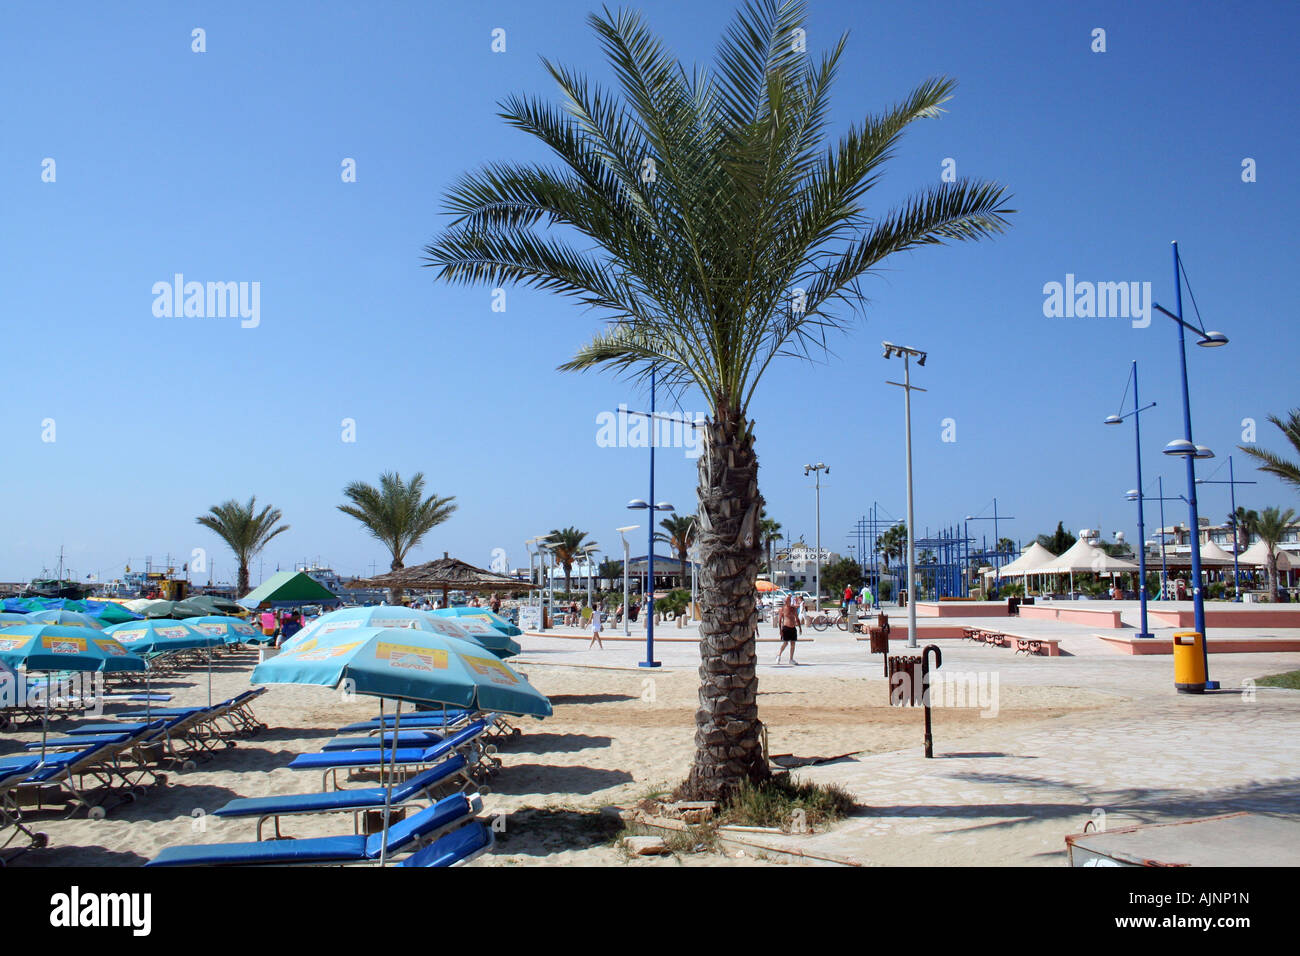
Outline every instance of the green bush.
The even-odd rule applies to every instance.
[[[746,826],[791,828],[796,811],[802,811],[803,822],[809,827],[836,821],[850,814],[856,806],[850,794],[835,784],[823,785],[798,781],[788,773],[780,773],[759,786],[745,780],[721,809],[720,823]]]
[[[683,614],[690,603],[690,591],[685,589],[675,589],[663,598],[657,599],[655,603],[656,610],[670,618]]]

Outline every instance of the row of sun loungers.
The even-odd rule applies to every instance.
[[[233,747],[232,736],[245,736],[264,726],[252,715],[251,702],[266,690],[260,687],[213,706],[153,711],[147,720],[86,722],[63,729],[63,735],[25,744],[25,753],[0,758],[0,829],[13,829],[0,848],[7,848],[21,834],[29,838],[29,849],[45,844],[44,835],[33,832],[23,821],[21,807],[60,804],[69,807],[69,816],[83,810],[92,818],[102,819],[111,808],[136,799],[168,781],[164,770],[172,765],[191,770],[197,757],[204,757],[220,743]],[[144,716],[144,712],[120,717]]]
[[[357,865],[378,863],[382,856],[406,856],[398,866],[451,866],[474,858],[492,849],[493,832],[476,818],[488,789],[481,783],[501,765],[493,745],[484,742],[497,725],[497,715],[447,711],[405,715],[395,734],[395,718],[349,724],[321,752],[298,755],[289,765],[291,769],[322,771],[321,792],[233,800],[214,812],[215,817],[256,819],[256,840],[250,842],[177,846],[165,850],[146,866]],[[353,834],[302,839],[286,838],[280,828],[281,817],[345,813],[353,815]],[[399,784],[358,788],[340,787],[339,773],[367,772],[410,775]],[[398,820],[388,825],[386,845],[383,832],[361,833],[363,819],[386,808]],[[274,837],[262,839],[266,821],[274,821]]]

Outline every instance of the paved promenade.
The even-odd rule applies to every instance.
[[[1170,656],[1137,657],[1115,653],[1085,628],[1048,621],[1000,619],[1012,631],[1059,637],[1068,657],[1031,657],[955,639],[937,640],[945,662],[939,674],[995,674],[1001,686],[1029,685],[1080,688],[1116,695],[1114,705],[1045,720],[1041,729],[1011,733],[994,717],[956,746],[937,738],[933,760],[922,756],[922,713],[917,709],[917,746],[908,750],[850,758],[800,769],[802,777],[847,787],[867,810],[825,833],[808,836],[746,835],[751,854],[764,848],[796,852],[812,859],[869,865],[885,862],[924,865],[1063,865],[1065,834],[1079,832],[1094,815],[1107,827],[1178,820],[1244,810],[1300,817],[1300,692],[1251,686],[1260,675],[1300,668],[1300,653],[1216,654],[1210,658],[1211,675],[1224,690],[1199,696],[1175,694]],[[806,630],[798,651],[802,674],[881,681],[881,658],[843,632]],[[635,668],[644,657],[644,627],[632,629],[637,642],[608,641],[605,650],[586,650],[586,640],[525,635],[520,664]],[[667,669],[697,668],[698,649],[692,629],[656,628],[656,636],[689,640],[656,642],[656,656]],[[776,642],[759,644],[759,676],[775,671]],[[903,641],[893,641],[890,653],[909,653]],[[763,625],[760,636],[771,637],[771,627]]]

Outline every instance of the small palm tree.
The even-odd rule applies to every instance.
[[[1229,514],[1227,522],[1233,533],[1234,552],[1239,553],[1249,547],[1252,527],[1259,517],[1258,512],[1239,506],[1236,511]]]
[[[1270,507],[1260,511],[1250,530],[1264,542],[1267,554],[1266,563],[1270,590],[1274,601],[1280,600],[1280,592],[1277,565],[1277,548],[1296,521],[1296,514],[1294,509],[1289,508],[1284,511],[1277,507]]]
[[[768,517],[764,508],[760,515],[759,529],[762,543],[766,551],[767,563],[767,571],[770,577],[773,573],[773,547],[776,542],[783,539],[782,524]]]
[[[550,533],[550,540],[546,543],[552,551],[556,560],[563,567],[565,578],[565,594],[571,593],[571,574],[574,561],[579,557],[583,556],[587,548],[593,546],[595,542],[586,542],[587,533],[571,526],[563,529],[553,529]]]
[[[1278,454],[1267,450],[1244,446],[1237,446],[1244,452],[1260,462],[1259,469],[1273,475],[1300,489],[1300,461],[1288,461]],[[1291,409],[1285,422],[1275,415],[1269,415],[1268,420],[1280,430],[1296,451],[1300,454],[1300,408]]]
[[[703,568],[700,676],[695,760],[681,794],[693,799],[716,799],[770,776],[758,714],[756,577],[762,554],[758,468],[751,404],[763,374],[779,357],[814,355],[865,306],[859,283],[896,252],[992,236],[1007,225],[1007,192],[997,183],[967,180],[931,185],[891,209],[867,210],[865,200],[911,122],[938,116],[955,87],[947,77],[927,80],[882,115],[864,117],[830,140],[831,95],[847,38],[819,58],[805,50],[806,4],[800,0],[749,0],[719,41],[714,70],[693,69],[673,57],[635,11],[589,15],[620,89],[613,95],[579,73],[543,61],[562,94],[561,108],[526,95],[502,103],[501,117],[549,148],[558,165],[496,162],[463,177],[446,195],[451,226],[424,251],[440,279],[460,284],[522,284],[569,296],[610,322],[561,369],[572,372],[601,368],[678,391],[696,387],[709,408],[698,466],[699,532]]]
[[[287,525],[274,526],[283,518],[280,510],[267,506],[258,514],[255,508],[255,495],[244,505],[233,499],[211,508],[209,514],[197,517],[196,522],[217,534],[232,550],[238,563],[237,592],[242,596],[249,592],[249,566],[253,558],[276,536],[290,529]]]
[[[343,493],[350,503],[337,506],[339,510],[357,519],[371,535],[383,543],[391,555],[390,570],[397,571],[404,567],[404,560],[430,530],[446,521],[457,509],[454,496],[424,495],[424,475],[418,472],[408,482],[404,482],[398,473],[383,473],[378,488],[365,482],[353,482],[346,486]],[[403,588],[393,588],[390,600],[400,601]]]
[[[676,551],[680,561],[682,581],[684,587],[688,576],[687,563],[689,550],[695,542],[695,533],[697,519],[695,515],[684,516],[674,515],[665,518],[661,521],[661,525],[667,532],[666,543]]]
[[[876,543],[876,551],[881,556],[885,572],[888,573],[890,557],[901,560],[905,554],[907,542],[907,533],[906,526],[901,524],[891,526],[878,536]]]

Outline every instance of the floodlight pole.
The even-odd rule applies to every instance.
[[[904,358],[905,368],[904,383],[886,381],[888,384],[903,388],[905,392],[905,431],[907,498],[907,550],[908,572],[907,578],[908,598],[908,648],[917,648],[916,612],[914,506],[910,396],[913,390],[926,391],[926,389],[910,385],[910,356],[915,355],[920,356],[923,363],[925,353],[913,349],[885,344],[887,360],[896,351]]]

